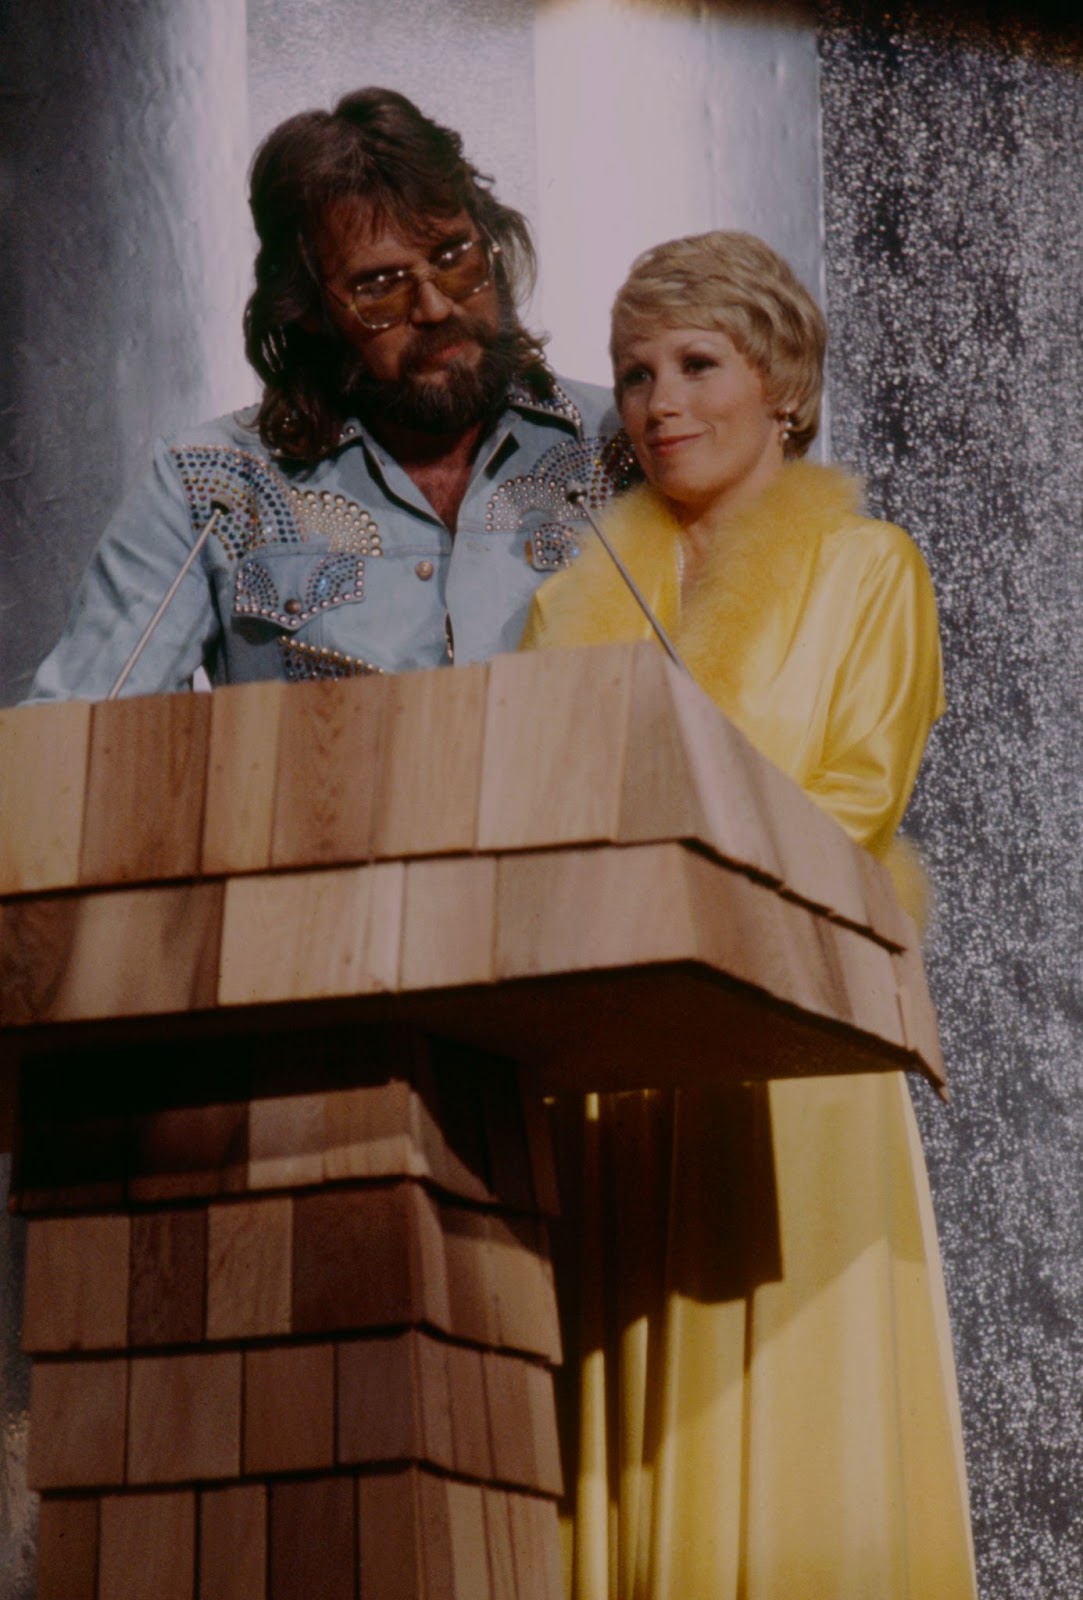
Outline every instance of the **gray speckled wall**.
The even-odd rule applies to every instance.
[[[916,1095],[931,1172],[957,1345],[981,1589],[986,1600],[1062,1600],[1083,1594],[1083,925],[1083,740],[1083,455],[1078,444],[1083,353],[1083,48],[1032,32],[927,25],[905,7],[886,17],[830,5],[821,38],[824,175],[835,454],[867,474],[873,506],[911,529],[928,555],[941,604],[950,708],[934,738],[910,820],[933,866],[940,902],[928,954],[956,1101],[946,1114],[926,1095]]]

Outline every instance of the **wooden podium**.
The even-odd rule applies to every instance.
[[[13,1204],[30,1218],[23,1344],[33,1357],[30,1476],[42,1495],[38,1600],[561,1600],[556,1504],[561,1482],[550,1373],[561,1352],[545,1221],[558,1206],[543,1094],[907,1067],[943,1082],[935,1025],[912,928],[881,869],[745,741],[651,644],[504,658],[460,670],[0,712],[0,1065],[15,1153]]]

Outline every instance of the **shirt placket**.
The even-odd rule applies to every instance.
[[[453,658],[445,598],[449,564],[453,546],[450,532],[403,468],[377,445],[360,425],[348,449],[357,451],[355,466],[344,451],[339,457],[339,472],[345,489],[359,499],[372,502],[376,518],[387,529],[383,539],[385,557],[401,562],[399,582],[424,586],[427,644],[424,655],[430,665],[448,664]]]

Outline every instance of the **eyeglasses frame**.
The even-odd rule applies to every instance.
[[[337,295],[325,282],[323,286],[327,296],[343,309],[352,313],[367,332],[381,332],[409,321],[413,315],[421,289],[426,283],[434,282],[440,270],[431,264],[425,269],[400,269],[403,278],[412,280],[413,292],[408,308],[404,315],[376,323],[366,320],[353,295],[348,301]],[[483,281],[459,299],[449,295],[437,286],[440,293],[457,304],[463,304],[492,285],[496,275],[497,264],[502,252],[501,245],[482,230],[476,238],[463,243],[469,245],[477,244],[481,246],[488,264],[488,272]]]

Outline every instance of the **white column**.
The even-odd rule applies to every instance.
[[[537,116],[538,232],[543,269],[538,302],[541,321],[553,334],[550,352],[555,365],[570,374],[608,382],[608,312],[613,295],[637,252],[664,239],[721,227],[754,231],[779,250],[820,299],[822,242],[817,52],[814,21],[800,10],[746,15],[685,0],[651,6],[636,0],[538,0],[535,13],[535,100]]]

